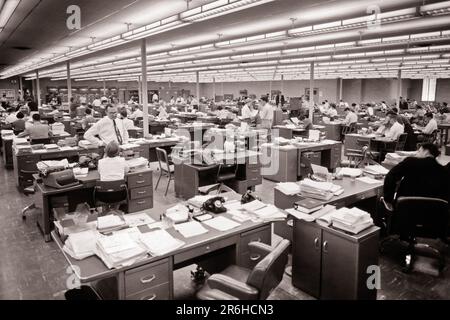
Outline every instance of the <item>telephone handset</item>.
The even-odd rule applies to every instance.
[[[227,210],[223,205],[224,201],[226,200],[222,197],[218,196],[209,199],[203,203],[202,208],[203,211],[208,211],[214,213],[223,213],[227,211]]]

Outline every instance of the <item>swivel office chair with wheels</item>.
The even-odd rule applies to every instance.
[[[199,193],[205,195],[210,193],[216,189],[218,194],[223,191],[228,191],[232,190],[224,183],[236,179],[237,175],[238,165],[236,164],[220,164],[217,166],[216,183],[211,185],[205,186],[198,189]]]
[[[288,259],[288,253],[290,244],[289,240],[284,239],[274,248],[260,242],[250,242],[248,246],[250,250],[250,259],[255,263],[254,267],[250,269],[234,265],[230,266],[220,273],[211,275],[207,280],[202,289],[197,293],[197,297],[202,300],[263,300],[267,298],[275,287],[281,282]]]
[[[155,190],[157,190],[160,180],[162,176],[166,176],[168,179],[166,187],[165,196],[167,196],[168,189],[170,184],[170,181],[174,179],[174,166],[171,162],[168,156],[167,151],[161,148],[156,148],[156,153],[158,161],[160,172],[160,174],[155,187]]]
[[[113,181],[96,181],[94,189],[94,202],[95,206],[99,206],[106,207],[106,212],[112,210],[120,208],[120,205],[128,205],[128,189],[125,180],[115,180]]]
[[[381,250],[387,241],[392,239],[391,235],[398,235],[399,239],[407,243],[408,247],[405,256],[403,272],[411,272],[417,253],[434,258],[438,259],[439,272],[445,266],[445,256],[438,247],[423,243],[418,243],[418,238],[422,238],[441,240],[443,244],[447,244],[447,238],[449,226],[449,209],[448,202],[442,199],[425,197],[405,197],[401,196],[396,200],[394,208],[388,208],[388,213],[385,220],[386,230],[389,236],[381,242]]]

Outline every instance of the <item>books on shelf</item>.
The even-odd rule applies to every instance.
[[[315,199],[307,198],[304,199],[296,202],[295,201],[294,207],[299,211],[304,213],[309,214],[318,210],[322,208],[323,207],[323,203]]]

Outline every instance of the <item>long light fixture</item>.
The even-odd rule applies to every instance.
[[[13,14],[20,2],[20,0],[0,0],[0,31],[1,33],[4,29],[9,20]]]

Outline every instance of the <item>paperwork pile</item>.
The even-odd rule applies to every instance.
[[[200,235],[208,232],[208,230],[202,226],[202,224],[196,221],[192,221],[188,222],[174,225],[174,229],[178,231],[183,237],[188,238]]]
[[[80,260],[86,258],[95,254],[95,247],[97,239],[100,235],[94,230],[88,230],[80,232],[72,233],[68,237],[62,249],[68,254],[75,259]]]
[[[278,183],[276,188],[284,194],[287,195],[294,195],[300,193],[300,185],[294,182],[280,182],[282,183]]]
[[[372,178],[383,178],[389,171],[384,167],[380,165],[368,165],[363,169],[364,174]]]
[[[126,233],[117,233],[110,236],[101,236],[96,240],[95,253],[98,255],[108,268],[116,268],[131,265],[137,261],[147,256],[146,250],[133,240],[130,234]]]
[[[415,152],[406,152],[402,151],[404,152],[388,153],[386,154],[385,159],[383,162],[383,164],[388,164],[386,165],[394,166],[398,164],[408,157],[413,156],[417,153]]]
[[[106,233],[121,229],[127,226],[127,225],[123,217],[113,214],[108,214],[110,215],[102,216],[98,217],[97,224],[97,228],[99,232]]]
[[[150,255],[155,256],[163,255],[167,253],[175,250],[183,246],[185,242],[175,238],[166,231],[161,229],[157,229],[157,230],[144,233],[140,235],[139,240],[150,254]]]
[[[241,208],[253,214],[258,218],[264,221],[272,221],[283,220],[288,216],[279,210],[279,209],[272,205],[267,205],[258,200],[255,200],[245,204]]]
[[[133,170],[144,168],[147,168],[148,166],[148,161],[146,158],[142,157],[137,157],[139,158],[134,158],[126,161],[127,164],[130,169]]]
[[[357,208],[353,208],[349,209],[344,207],[333,211],[317,219],[317,223],[322,225],[335,227],[334,228],[348,232],[352,234],[357,234],[373,225],[373,221],[369,213],[366,212]]]
[[[314,181],[310,179],[305,179],[300,182],[301,196],[312,198],[325,201],[329,201],[334,195],[339,195],[344,191],[342,187],[334,184],[330,182],[322,182]]]

